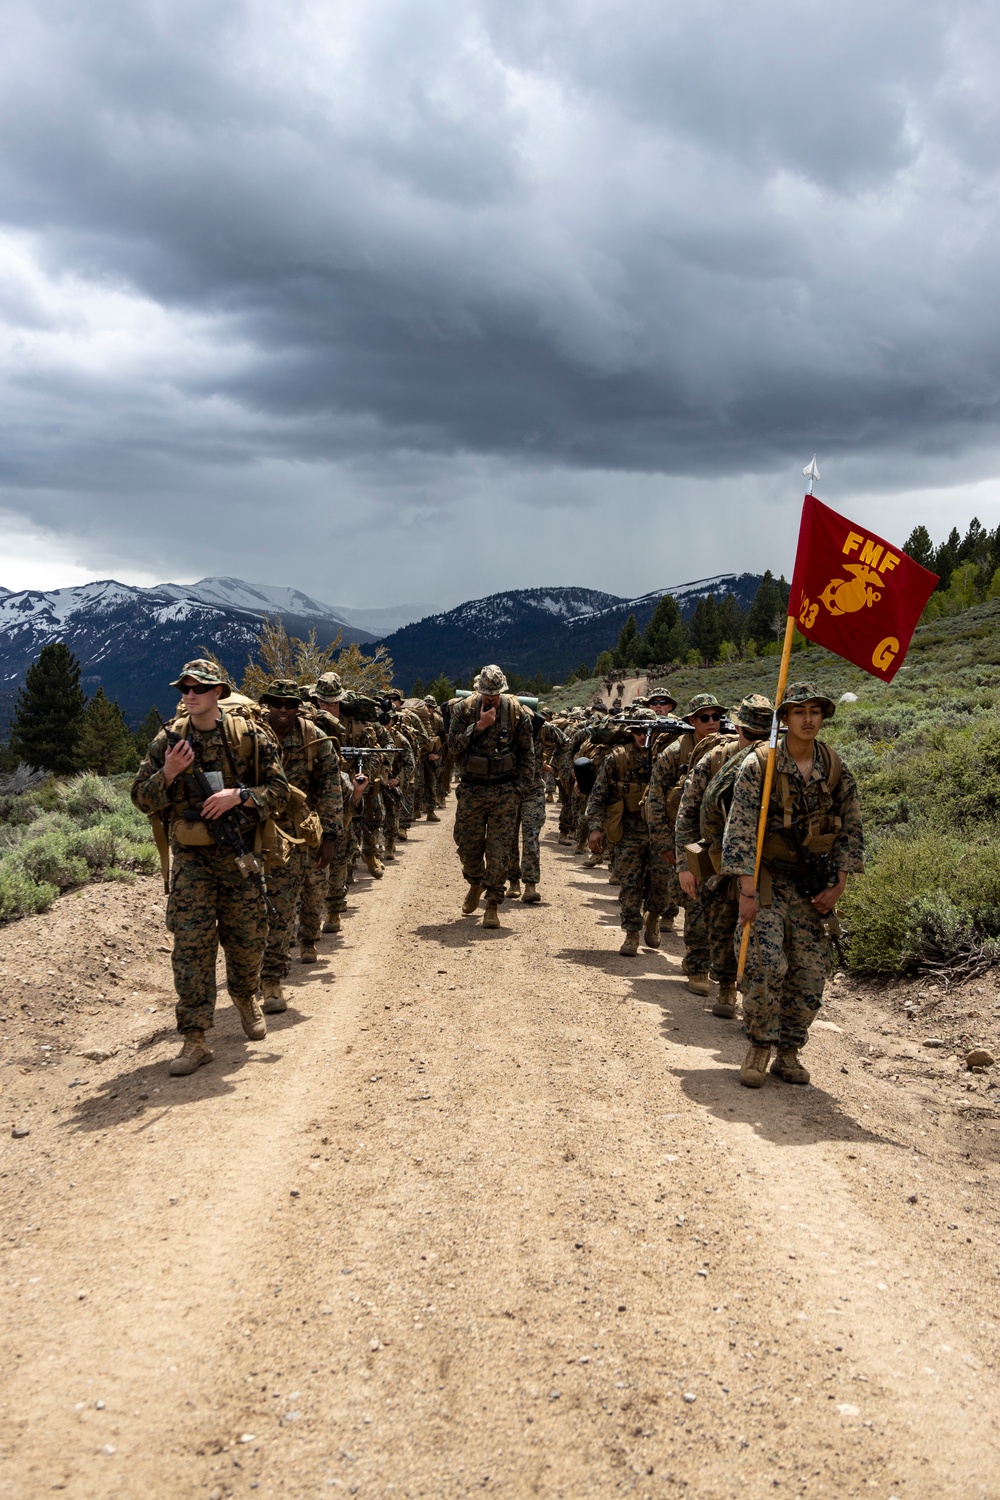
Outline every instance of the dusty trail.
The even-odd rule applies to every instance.
[[[225,1001],[218,1015],[215,1064],[187,1080],[169,1080],[168,975],[157,911],[139,915],[127,1009],[89,1012],[118,1055],[96,1065],[77,1056],[86,1021],[41,1064],[16,1051],[4,1073],[11,1122],[31,1117],[31,1136],[2,1141],[4,1364],[0,1495],[99,1497],[358,1494],[364,1496],[764,1496],[1000,1496],[997,1385],[997,1137],[934,1124],[924,1096],[858,1066],[860,1005],[840,990],[810,1051],[816,1088],[741,1091],[732,1071],[743,1050],[737,1025],[714,1020],[682,986],[677,939],[630,962],[617,956],[616,905],[603,868],[590,872],[546,834],[542,907],[506,906],[499,934],[457,915],[463,891],[447,823],[420,826],[377,890],[360,889],[342,944],[324,938],[318,972],[295,968],[293,1007],[260,1045],[246,1045]],[[156,897],[152,881],[141,891],[95,893],[0,936],[8,980],[43,947],[40,974],[72,972],[75,947],[53,960],[51,944]]]

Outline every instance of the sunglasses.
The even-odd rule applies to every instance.
[[[218,684],[209,685],[193,684],[182,685],[179,689],[181,696],[190,695],[202,696],[212,692]]]
[[[722,712],[713,712],[711,713],[702,713],[694,716],[696,722],[703,723],[716,722],[720,722],[724,716]]]

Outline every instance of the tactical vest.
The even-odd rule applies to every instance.
[[[503,783],[513,781],[517,774],[517,760],[512,747],[513,735],[519,721],[522,710],[516,699],[503,693],[500,703],[497,721],[499,725],[499,741],[496,753],[488,755],[471,752],[466,754],[462,762],[462,779],[472,784]],[[476,698],[465,700],[470,706],[469,719],[473,724],[478,721],[482,708],[482,696],[477,694]]]
[[[787,772],[777,772],[771,792],[761,863],[760,892],[762,905],[770,906],[772,875],[776,861],[783,865],[797,864],[799,855],[796,843],[800,840],[804,848],[813,854],[826,854],[830,852],[842,826],[842,819],[832,813],[833,795],[841,777],[842,760],[837,751],[818,739],[814,744],[822,762],[823,774],[820,787],[825,807],[809,813],[803,808],[796,809],[796,798]],[[768,747],[761,743],[755,749],[762,779],[765,774]],[[781,809],[780,819],[772,814],[776,792]],[[795,830],[796,839],[784,837],[782,832]]]
[[[610,749],[609,756],[621,793],[620,798],[608,804],[605,815],[604,833],[606,842],[611,845],[618,844],[623,836],[624,812],[644,817],[652,767],[651,759],[646,755],[640,763],[631,763],[630,746],[622,745]]]

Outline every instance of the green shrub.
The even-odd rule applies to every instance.
[[[5,861],[0,863],[0,922],[5,922],[27,915],[42,912],[48,909],[59,894],[57,886],[34,880],[23,867]]]
[[[84,859],[72,851],[69,835],[51,827],[44,832],[23,841],[10,857],[27,872],[31,879],[41,884],[55,885],[59,890],[82,884],[88,879],[88,867]]]

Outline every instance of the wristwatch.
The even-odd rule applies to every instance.
[[[248,787],[244,785],[240,785],[238,789],[239,791],[241,805],[246,803],[250,797],[250,792]]]

